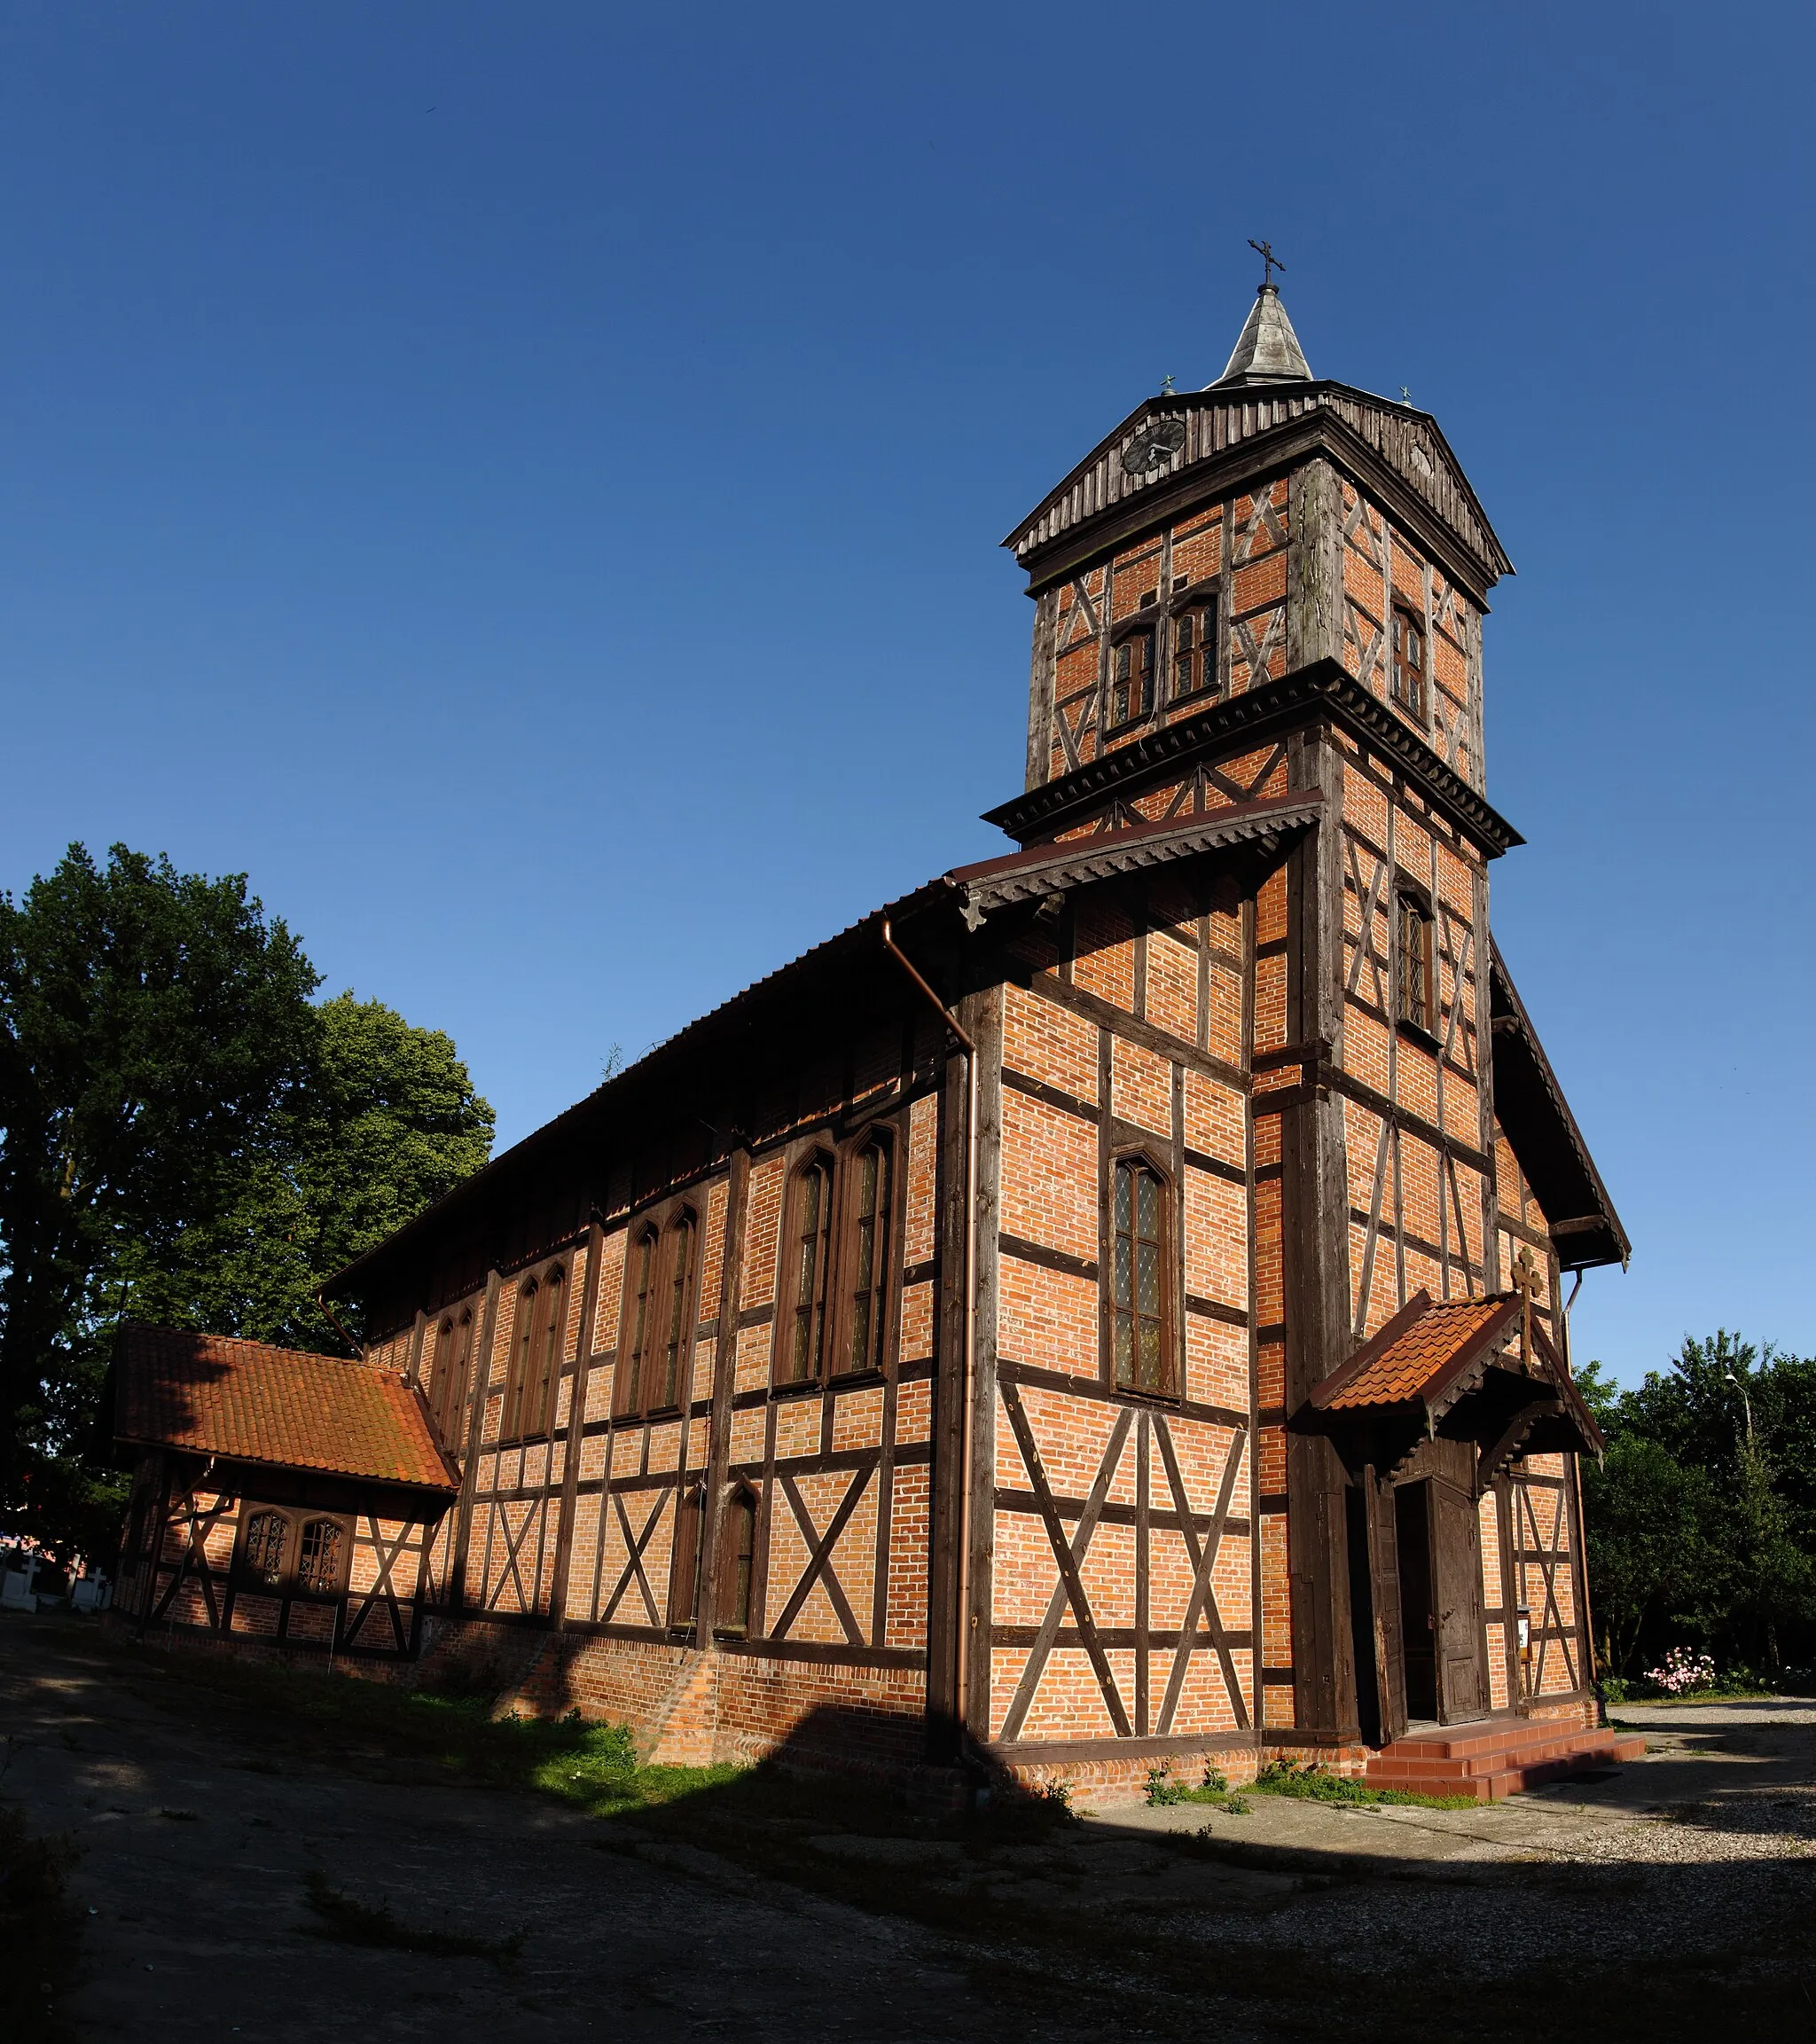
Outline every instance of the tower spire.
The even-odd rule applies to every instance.
[[[1264,256],[1264,276],[1252,309],[1222,375],[1209,388],[1311,380],[1311,372],[1272,279],[1275,270],[1285,270],[1268,242],[1250,240],[1249,246]]]

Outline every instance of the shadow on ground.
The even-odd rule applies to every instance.
[[[1816,1891],[1816,1708],[1710,1707],[1648,1715],[1656,1753],[1605,1782],[1554,1789],[1484,1811],[1342,1811],[1256,1797],[1248,1816],[1190,1805],[1103,1807],[1076,1821],[1048,1805],[998,1799],[981,1819],[919,1820],[881,1797],[772,1766],[737,1774],[614,1777],[596,1730],[574,1725],[511,1738],[304,1677],[236,1685],[200,1659],[114,1646],[77,1621],[0,1622],[0,1688],[11,1756],[0,1797],[77,1854],[68,1889],[81,1942],[59,2018],[77,2040],[253,2039],[650,2040],[685,2035],[832,2040],[1171,2038],[1413,2040],[1816,2035],[1816,1966],[1809,1932]]]

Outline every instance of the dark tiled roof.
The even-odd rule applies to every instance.
[[[452,1493],[458,1485],[436,1445],[419,1397],[401,1374],[355,1361],[242,1340],[129,1323],[121,1332],[115,1366],[114,1436],[120,1442],[172,1447],[249,1462],[337,1474]]]

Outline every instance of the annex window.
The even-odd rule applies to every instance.
[[[297,1571],[297,1586],[304,1593],[332,1595],[341,1588],[346,1541],[343,1528],[333,1519],[318,1518],[305,1523],[301,1538]]]
[[[1175,701],[1215,691],[1217,684],[1217,607],[1214,599],[1191,602],[1174,613],[1173,626],[1171,697]]]
[[[674,1628],[691,1627],[698,1615],[701,1531],[705,1500],[704,1486],[697,1481],[683,1492],[678,1501],[669,1600],[669,1623]]]
[[[257,1587],[274,1590],[283,1587],[289,1526],[287,1518],[278,1512],[257,1512],[247,1522],[242,1544],[242,1562],[247,1579]]]
[[[1413,894],[1402,892],[1397,898],[1396,991],[1396,1019],[1429,1034],[1435,1034],[1434,971],[1432,916],[1423,902]]]
[[[1133,1156],[1115,1163],[1113,1202],[1112,1343],[1115,1382],[1120,1388],[1159,1395],[1176,1395],[1178,1383],[1171,1335],[1171,1256],[1170,1196],[1167,1179],[1147,1160]]]
[[[644,1410],[646,1389],[646,1377],[654,1371],[654,1332],[657,1311],[655,1294],[658,1237],[654,1228],[646,1228],[635,1239],[628,1259],[625,1323],[630,1336],[621,1373],[620,1413],[633,1413]]]
[[[1155,636],[1152,627],[1127,634],[1113,647],[1110,724],[1118,726],[1148,715],[1153,708]]]
[[[785,1324],[782,1382],[794,1383],[814,1381],[821,1374],[831,1257],[834,1176],[832,1159],[817,1153],[793,1179],[787,1236],[788,1317]]]
[[[437,1327],[432,1359],[430,1387],[431,1414],[438,1437],[444,1445],[455,1445],[462,1411],[472,1338],[473,1319],[469,1310],[457,1316],[445,1316]]]
[[[851,1249],[846,1367],[853,1372],[881,1367],[886,1317],[891,1153],[886,1142],[878,1136],[865,1143],[851,1163]]]
[[[1422,723],[1427,717],[1427,646],[1422,624],[1409,609],[1396,607],[1393,616],[1392,649],[1392,691],[1394,701]]]
[[[757,1500],[748,1486],[740,1483],[727,1499],[719,1537],[719,1575],[715,1631],[740,1635],[748,1632],[751,1613]]]

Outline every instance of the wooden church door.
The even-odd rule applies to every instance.
[[[1482,1718],[1488,1711],[1479,1514],[1474,1496],[1438,1476],[1423,1485],[1429,1495],[1436,1686],[1439,1719],[1446,1724]]]

